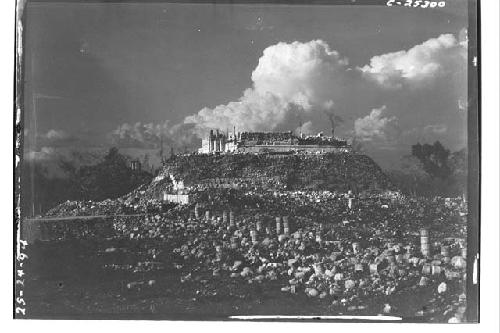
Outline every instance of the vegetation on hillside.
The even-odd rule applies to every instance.
[[[352,190],[357,191],[386,189],[393,188],[389,179],[372,159],[366,155],[350,154],[338,154],[330,153],[318,155],[271,155],[244,154],[226,155],[195,155],[175,156],[167,161],[163,170],[164,175],[172,174],[179,179],[183,179],[187,185],[194,184],[210,179],[214,180],[223,179],[228,179],[232,182],[238,182],[244,180],[249,180],[256,183],[268,179],[277,180],[288,189],[305,190],[324,190],[341,191]]]
[[[418,143],[412,146],[410,155],[402,157],[401,170],[392,171],[388,173],[391,179],[402,192],[409,195],[426,196],[443,196],[452,197],[461,196],[466,193],[467,185],[467,151],[465,148],[452,153],[447,149],[438,141],[432,144],[423,144]]]
[[[22,190],[21,197],[23,211],[25,216],[42,213],[62,202],[69,200],[91,200],[98,201],[116,198],[128,193],[142,184],[149,183],[152,179],[152,175],[146,171],[130,169],[128,158],[120,153],[117,148],[111,148],[108,152],[98,163],[91,165],[83,165],[77,166],[73,161],[61,160],[60,167],[65,171],[65,177],[49,177],[46,169],[40,164],[32,161],[23,163],[22,176]]]

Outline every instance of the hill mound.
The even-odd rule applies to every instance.
[[[269,189],[346,191],[350,189],[356,191],[385,190],[393,187],[388,178],[377,164],[369,156],[358,154],[343,154],[327,153],[329,154],[309,155],[292,154],[286,155],[258,154],[194,155],[180,155],[173,157],[166,162],[159,177],[169,179],[171,174],[176,180],[182,180],[185,186],[241,188],[251,188],[255,187]]]
[[[320,155],[280,154],[274,155],[270,154],[184,155],[177,155],[167,160],[158,176],[150,184],[144,184],[121,198],[99,202],[88,201],[74,202],[68,201],[50,210],[46,216],[66,216],[124,214],[138,213],[162,197],[164,192],[175,192],[175,182],[182,181],[184,186],[189,187],[199,194],[206,193],[203,189],[226,189],[302,190],[344,192],[351,190],[355,192],[370,192],[374,193],[395,189],[389,179],[369,156],[358,154],[341,154],[329,153]],[[221,193],[231,193],[238,196],[239,191],[222,191]]]

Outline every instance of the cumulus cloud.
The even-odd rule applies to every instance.
[[[274,94],[288,102],[294,103],[308,109],[316,105],[324,107],[328,107],[332,105],[330,90],[336,83],[336,75],[340,75],[346,68],[348,64],[347,59],[341,57],[337,51],[331,50],[327,43],[321,40],[315,40],[305,43],[296,42],[290,43],[279,43],[265,49],[262,56],[259,60],[258,65],[251,75],[254,83],[254,90],[261,95],[268,93]]]
[[[405,85],[414,86],[425,83],[437,77],[454,71],[457,65],[465,66],[465,62],[467,55],[467,40],[458,41],[453,34],[443,34],[438,37],[430,39],[405,51],[401,51],[375,56],[370,60],[370,64],[359,68],[365,77],[376,82],[382,86],[388,88],[400,88]]]
[[[181,124],[171,125],[168,120],[163,123],[156,124],[154,123],[147,123],[137,122],[133,124],[125,123],[120,125],[110,133],[109,137],[112,144],[122,148],[160,148],[162,139],[165,146],[186,147],[193,147],[198,145],[197,139],[192,125],[186,124]]]
[[[464,31],[457,40],[452,34],[445,34],[428,40],[407,50],[374,56],[367,65],[360,67],[349,67],[349,61],[322,40],[313,40],[306,42],[277,43],[265,49],[251,75],[252,85],[243,91],[240,98],[214,107],[205,107],[174,125],[168,122],[158,124],[148,123],[122,124],[111,133],[112,142],[119,147],[159,148],[160,137],[166,146],[183,147],[199,147],[199,138],[205,136],[210,129],[232,130],[234,125],[238,131],[266,131],[295,129],[307,134],[344,124],[340,131],[348,132],[364,143],[375,142],[377,148],[383,143],[391,146],[401,134],[400,127],[419,126],[421,134],[425,123],[418,123],[423,118],[429,123],[438,122],[442,114],[450,110],[450,100],[456,110],[456,100],[462,99],[466,86],[461,83],[465,77],[457,74],[460,68],[465,68],[467,39]],[[427,129],[428,133],[451,133],[452,123],[448,128],[434,126]],[[362,110],[370,110],[375,105],[385,105],[367,114],[361,114]],[[386,105],[396,111],[390,116],[386,115]],[[421,87],[428,87],[431,82],[435,83],[432,89],[417,89]],[[453,79],[445,75],[455,73]],[[340,116],[336,110],[344,110]],[[301,128],[296,127],[301,122]]]
[[[432,124],[434,125],[429,125],[425,126],[423,130],[425,134],[426,133],[438,134],[443,134],[447,132],[447,126],[443,124]]]
[[[32,145],[38,147],[51,147],[72,146],[77,144],[80,145],[86,144],[83,140],[75,135],[69,133],[64,130],[58,129],[51,129],[44,133],[35,134],[35,137],[31,137],[32,133],[29,135],[25,132],[25,145],[28,141],[30,143],[27,145]]]
[[[155,147],[160,143],[160,135],[164,130],[168,122],[161,124],[144,124],[140,122],[133,124],[125,123],[118,126],[111,134],[111,139],[112,143],[121,147],[135,147],[133,146]]]
[[[54,159],[58,154],[56,149],[53,147],[43,147],[38,151],[27,151],[24,156],[27,161],[46,161]]]
[[[239,130],[273,130],[288,121],[302,114],[310,114],[316,112],[324,112],[332,107],[334,92],[346,70],[348,64],[347,60],[341,57],[337,51],[331,50],[327,43],[321,40],[315,40],[305,43],[298,42],[288,43],[281,42],[266,48],[251,76],[253,86],[245,90],[242,97],[237,101],[211,108],[204,108],[194,115],[186,117],[183,123],[194,124],[199,133],[212,128],[218,128],[223,130],[237,126]]]
[[[460,99],[457,100],[457,104],[459,111],[463,112],[466,111],[467,111],[468,105],[467,101],[464,101]]]
[[[384,116],[387,109],[385,105],[379,108],[372,109],[371,113],[363,118],[358,118],[354,124],[354,131],[357,139],[363,141],[391,141],[398,137],[401,131],[400,130],[396,116]]]
[[[460,45],[461,45],[466,48],[467,48],[468,44],[468,29],[465,27],[459,31],[458,38]]]
[[[457,66],[465,68],[466,50],[466,39],[462,36],[457,40],[452,34],[444,34],[406,50],[374,56],[368,65],[354,69],[349,67],[348,60],[334,50],[323,40],[314,40],[307,42],[277,43],[266,48],[251,75],[252,87],[246,89],[238,100],[212,108],[206,107],[195,114],[185,118],[183,123],[193,125],[193,130],[201,137],[210,129],[227,130],[236,126],[238,130],[267,131],[289,128],[296,128],[298,120],[312,121],[310,128],[320,127],[325,128],[324,113],[331,119],[335,119],[333,127],[342,123],[342,118],[337,117],[333,106],[338,102],[346,108],[351,108],[354,104],[359,109],[369,108],[369,103],[359,102],[355,98],[362,93],[367,99],[379,97],[377,105],[384,90],[380,91],[380,87],[386,88],[421,87],[447,74],[456,72]],[[396,108],[404,113],[403,105]]]
[[[62,130],[50,129],[47,133],[43,135],[46,139],[53,140],[62,140],[66,139],[70,137],[66,131]]]
[[[272,130],[280,123],[284,121],[288,113],[291,109],[287,103],[275,95],[269,93],[261,95],[252,89],[247,89],[239,101],[229,103],[225,105],[220,105],[213,108],[204,108],[194,115],[186,117],[184,121],[187,124],[194,124],[200,134],[210,129],[218,129],[233,128],[233,126],[237,126],[239,130]]]

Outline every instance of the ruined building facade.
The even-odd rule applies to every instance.
[[[321,132],[314,136],[294,135],[291,131],[287,132],[238,132],[234,131],[226,134],[217,130],[215,132],[211,130],[207,138],[202,140],[202,147],[197,151],[202,154],[223,153],[267,153],[272,152],[276,153],[297,152],[309,153],[348,152],[352,151],[351,145],[345,140],[331,136],[324,136]]]

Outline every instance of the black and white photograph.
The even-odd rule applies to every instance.
[[[55,1],[31,0],[17,2],[15,35],[14,180],[14,319],[47,319],[203,321],[295,321],[414,323],[475,323],[479,322],[480,233],[488,233],[480,220],[481,101],[480,88],[480,38],[478,0],[210,1]]]

